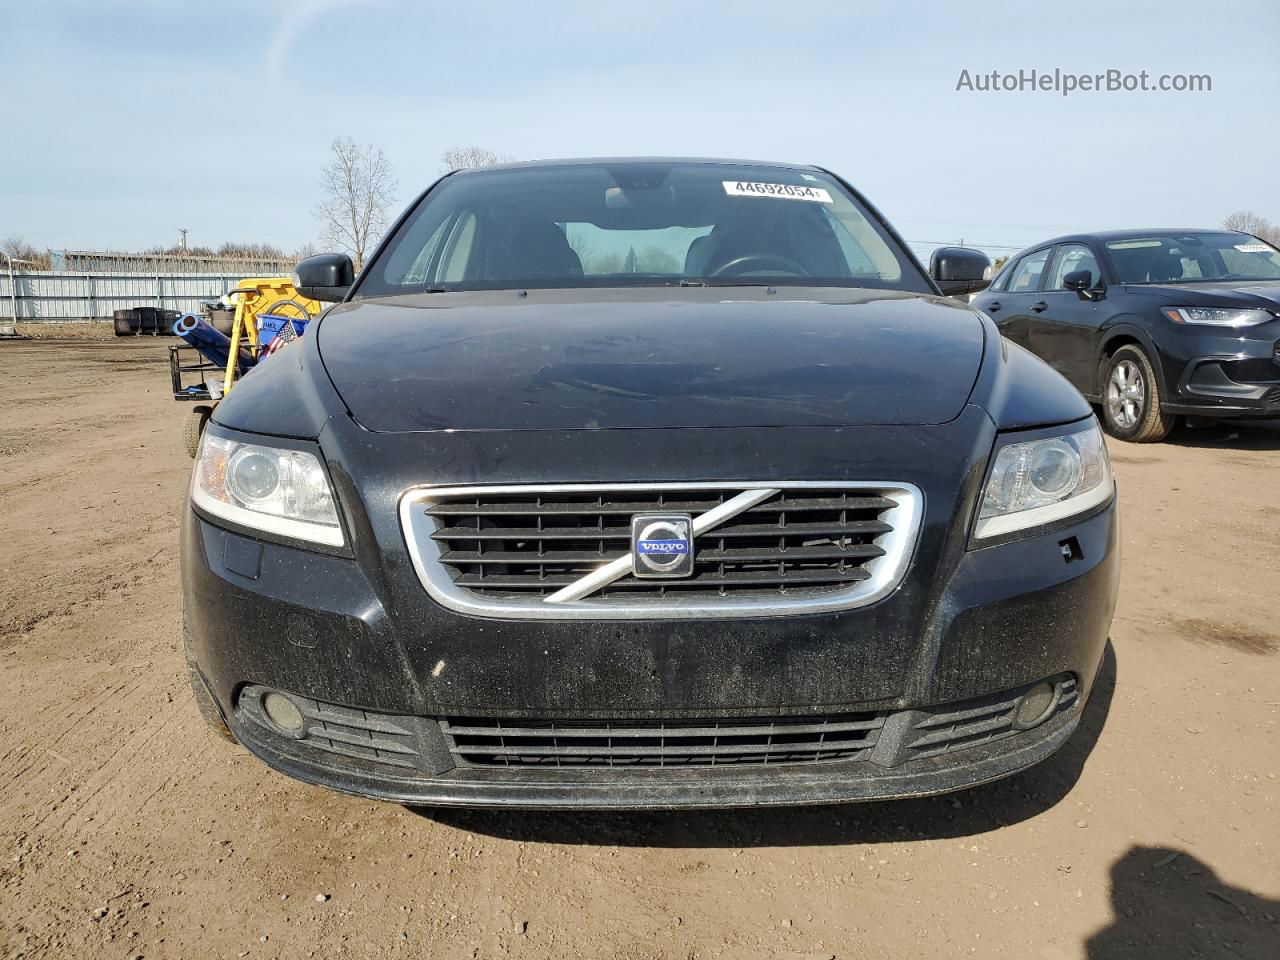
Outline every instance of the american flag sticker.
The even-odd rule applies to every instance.
[[[262,356],[265,357],[273,354],[299,339],[299,334],[295,331],[293,322],[290,320],[285,323],[263,350]]]

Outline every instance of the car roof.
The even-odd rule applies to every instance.
[[[815,165],[725,158],[644,156],[602,157],[547,159],[527,161],[518,161],[456,171],[453,175],[468,175],[503,170],[567,167],[587,165],[641,163],[705,165],[731,165],[780,168],[801,171],[822,170]]]
[[[1238,234],[1248,236],[1242,232],[1219,227],[1220,228],[1164,228],[1130,229],[1084,232],[1063,235],[1027,246],[1009,257],[1010,263],[1030,252],[1039,251],[1046,247],[1062,243],[1092,240],[1107,241],[1150,237],[1183,236],[1188,234],[1205,233]]]

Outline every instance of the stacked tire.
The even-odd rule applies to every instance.
[[[114,310],[113,319],[114,332],[117,337],[134,335],[138,332],[139,321],[136,310],[132,309]]]
[[[144,306],[113,311],[113,326],[116,337],[144,334],[157,335],[171,335],[173,323],[180,317],[180,312]]]

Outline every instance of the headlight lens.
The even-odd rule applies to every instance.
[[[1273,319],[1273,314],[1263,309],[1208,308],[1204,307],[1165,307],[1162,312],[1174,323],[1234,327],[1241,327],[1257,325]]]
[[[333,496],[323,467],[317,457],[307,452],[234,441],[206,431],[203,437],[193,475],[191,494],[193,502],[209,513],[236,523],[284,536],[342,547],[344,540]]]
[[[974,534],[974,540],[986,539],[1054,522],[1080,513],[1106,501],[1112,494],[1114,486],[1102,434],[1095,420],[1087,428],[1059,436],[1007,444],[999,448],[984,494]]]

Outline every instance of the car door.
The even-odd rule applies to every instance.
[[[1094,252],[1084,242],[1066,242],[1057,246],[1040,291],[1029,306],[1028,347],[1057,370],[1084,394],[1094,392],[1094,362],[1096,341],[1103,314],[1102,304],[1066,288],[1063,281],[1068,273],[1084,270],[1091,272],[1090,286],[1097,285],[1100,268]]]
[[[1048,247],[1023,256],[1012,268],[1005,290],[986,302],[984,308],[996,323],[1003,335],[1019,345],[1030,348],[1029,331],[1032,304],[1037,300],[1046,265],[1053,248]]]

